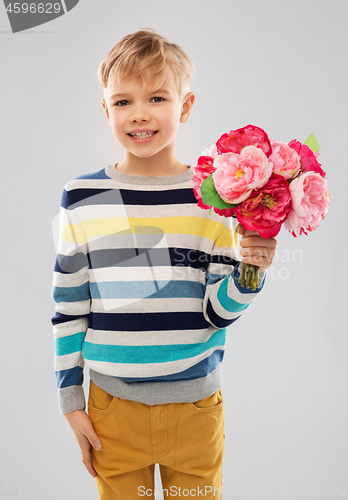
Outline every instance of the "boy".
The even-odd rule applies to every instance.
[[[111,51],[100,66],[99,74],[104,90],[103,108],[115,138],[125,149],[124,159],[94,173],[79,176],[66,184],[61,201],[61,229],[53,283],[53,297],[56,303],[56,315],[52,318],[55,338],[55,361],[60,411],[64,414],[78,441],[84,465],[96,480],[101,500],[147,498],[154,498],[154,466],[159,462],[165,499],[174,496],[220,498],[222,493],[222,463],[225,437],[222,392],[222,367],[226,330],[244,311],[263,287],[265,270],[271,265],[276,245],[274,237],[268,240],[241,228],[241,255],[245,261],[260,266],[260,285],[256,292],[238,286],[239,268],[237,245],[231,219],[200,209],[193,192],[193,167],[181,164],[174,156],[174,143],[179,124],[188,120],[195,98],[189,90],[194,71],[193,64],[179,46],[172,44],[151,29],[145,29],[123,38]],[[91,371],[87,415],[82,382],[85,361]]]

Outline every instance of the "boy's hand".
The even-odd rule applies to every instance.
[[[260,270],[264,270],[271,266],[275,252],[277,242],[274,236],[268,239],[260,236],[257,231],[252,231],[246,230],[243,226],[239,224],[237,232],[243,236],[240,242],[241,248],[242,246],[240,253],[245,263],[252,264],[258,266]]]
[[[82,461],[90,475],[95,478],[98,475],[92,465],[91,455],[90,451],[92,446],[97,450],[100,450],[102,446],[101,442],[94,430],[93,425],[89,416],[84,410],[78,410],[64,414],[69,424],[75,435],[79,445],[80,446]]]

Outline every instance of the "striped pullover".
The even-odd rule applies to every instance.
[[[234,233],[234,220],[199,208],[193,190],[193,166],[188,166],[186,172],[174,176],[148,177],[120,173],[113,164],[94,173],[82,175],[66,183],[61,199],[59,240],[53,275],[52,297],[55,303],[55,314],[52,319],[54,339],[55,368],[60,413],[86,409],[83,386],[84,366],[88,365],[90,378],[96,385],[115,396],[152,405],[176,402],[193,402],[213,394],[222,386],[222,369],[227,327],[237,320],[263,287],[265,274],[260,272],[260,287],[254,292],[239,285],[238,235]]]

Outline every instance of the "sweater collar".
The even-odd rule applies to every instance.
[[[119,171],[115,168],[115,164],[112,164],[105,167],[105,172],[107,176],[116,180],[120,182],[129,184],[148,185],[159,185],[176,184],[184,182],[192,179],[194,174],[194,168],[190,165],[184,165],[187,167],[187,171],[180,174],[175,175],[171,176],[141,176],[123,173]]]

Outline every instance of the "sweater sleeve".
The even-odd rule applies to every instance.
[[[232,218],[227,218],[225,228],[215,239],[206,275],[206,286],[203,304],[203,313],[206,320],[213,326],[218,329],[226,328],[239,318],[262,289],[265,281],[266,271],[259,271],[259,287],[254,291],[250,288],[242,287],[238,282],[240,272],[241,262],[237,252],[238,240],[239,235],[234,232]]]
[[[70,206],[68,192],[64,189],[61,202],[59,240],[53,276],[52,297],[55,303],[55,315],[52,319],[54,340],[54,367],[57,381],[59,410],[62,414],[77,410],[84,410],[86,406],[83,385],[83,377],[84,361],[82,355],[82,346],[89,323],[91,304],[89,284],[87,249],[87,241],[81,226],[74,219],[74,212]]]

